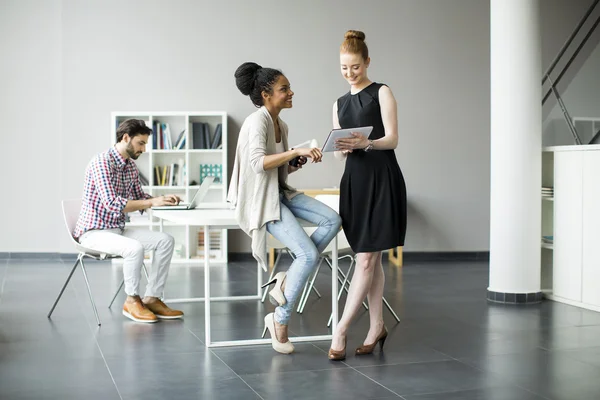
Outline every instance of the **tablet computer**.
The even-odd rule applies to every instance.
[[[351,133],[355,132],[360,134],[368,138],[369,135],[374,128],[371,126],[367,126],[365,127],[361,127],[338,129],[333,129],[329,134],[322,148],[322,152],[332,152],[337,150],[335,147],[335,140],[339,138],[347,138],[351,137]]]

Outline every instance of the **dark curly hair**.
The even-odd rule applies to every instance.
[[[264,68],[253,62],[245,62],[237,68],[234,75],[236,80],[236,85],[242,94],[249,96],[252,102],[256,107],[260,107],[264,105],[262,94],[263,91],[269,94],[272,94],[273,85],[283,73],[278,70],[270,68]]]

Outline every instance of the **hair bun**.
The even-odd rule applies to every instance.
[[[345,37],[344,35],[345,40],[356,39],[364,41],[366,36],[365,36],[364,32],[355,30],[349,30],[345,33]]]
[[[263,67],[253,62],[245,62],[236,69],[234,76],[236,79],[236,85],[243,95],[248,95],[252,92],[258,72]]]

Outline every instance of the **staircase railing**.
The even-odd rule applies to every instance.
[[[567,50],[571,45],[583,26],[600,2],[600,0],[594,0],[569,37],[553,61],[548,69],[544,74],[542,78],[542,85],[549,80],[550,87],[543,97],[542,102],[543,106],[552,93],[556,97],[558,104],[562,111],[568,127],[572,134],[576,144],[581,145],[581,140],[574,125],[571,117],[556,87],[559,83],[569,68],[596,29],[600,22],[600,14],[596,19],[583,38],[569,59],[563,67],[554,81],[550,76],[556,66],[565,54]]]

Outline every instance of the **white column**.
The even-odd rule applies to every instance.
[[[490,255],[490,278],[488,291],[507,293],[540,293],[541,226],[541,124],[542,120],[541,97],[541,41],[539,23],[539,0],[490,0],[491,96],[491,148]]]

